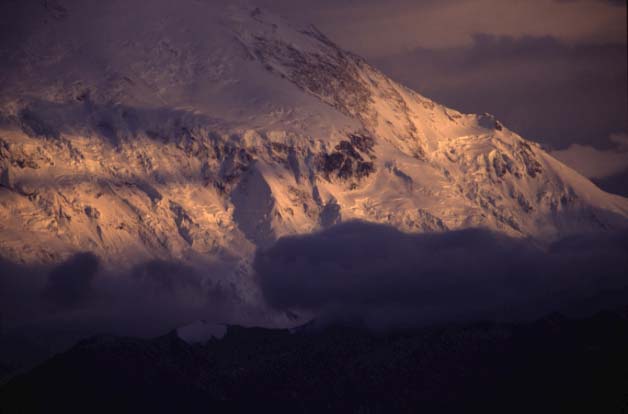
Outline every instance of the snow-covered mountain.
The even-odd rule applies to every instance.
[[[1,47],[0,92],[0,255],[15,262],[54,263],[77,251],[92,250],[106,262],[132,263],[153,258],[169,258],[197,263],[232,262],[233,278],[244,277],[256,247],[265,247],[283,235],[309,233],[344,220],[356,219],[389,224],[408,232],[440,231],[476,226],[542,241],[577,232],[625,227],[628,223],[628,199],[603,192],[590,181],[547,154],[540,146],[522,138],[490,115],[469,115],[444,107],[395,82],[357,56],[338,47],[314,27],[298,27],[251,6],[226,6],[199,0],[164,1],[117,0],[103,1],[47,1],[6,2],[2,19],[6,21]]]

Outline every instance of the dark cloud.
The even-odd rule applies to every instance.
[[[595,43],[617,42],[625,44],[626,33],[625,18],[625,6],[618,9],[619,2],[602,0],[559,1],[551,0],[538,0],[526,2],[507,2],[499,0],[391,0],[386,2],[371,0],[357,2],[353,0],[321,1],[314,3],[301,0],[253,0],[254,3],[286,16],[291,20],[312,22],[318,26],[333,39],[341,45],[368,58],[382,57],[421,47],[432,49],[468,45],[472,34],[479,32],[516,37],[533,36],[537,37],[550,36],[574,43]]]
[[[171,260],[156,260],[130,266],[122,261],[117,269],[110,264],[100,263],[97,257],[90,253],[79,253],[54,266],[39,266],[0,262],[0,363],[32,363],[50,357],[53,353],[62,351],[82,338],[99,334],[112,334],[139,337],[153,337],[164,334],[173,329],[201,319],[217,323],[236,323],[269,324],[267,315],[243,301],[240,287],[227,282],[225,266],[190,265]]]
[[[178,288],[189,288],[201,290],[202,288],[201,281],[202,279],[193,268],[184,264],[162,260],[154,260],[136,266],[132,272],[132,276],[138,284],[148,287],[151,291],[175,293]]]
[[[598,179],[593,179],[592,181],[601,188],[609,192],[621,195],[628,197],[628,169],[622,173],[609,177]]]
[[[591,308],[613,306],[604,302],[607,293],[619,294],[620,301],[628,299],[628,233],[575,237],[557,242],[545,249],[534,247],[529,241],[512,239],[483,230],[468,230],[434,234],[410,235],[382,225],[355,222],[343,224],[315,235],[281,239],[275,246],[256,255],[255,266],[264,294],[269,304],[280,310],[305,311],[331,318],[358,318],[375,327],[482,319],[509,319],[538,317],[553,311],[584,310],[584,302]]]
[[[80,253],[75,255],[52,270],[49,275],[47,284],[43,292],[43,297],[55,305],[63,307],[75,307],[85,303],[88,299],[92,288],[91,284],[99,268],[99,260],[93,253]]]
[[[259,326],[277,324],[279,314],[301,314],[294,324],[302,323],[311,316],[359,318],[376,327],[484,318],[503,319],[540,316],[552,311],[571,307],[581,311],[620,304],[628,298],[628,233],[576,237],[554,243],[545,250],[536,249],[527,240],[516,240],[481,230],[471,230],[434,234],[412,235],[385,226],[355,222],[338,225],[318,234],[281,239],[269,249],[258,253],[255,260],[257,278],[265,298],[274,310],[266,311],[244,299],[241,287],[228,282],[224,269],[160,260],[112,269],[87,253],[78,254],[55,266],[28,266],[4,262],[0,264],[0,311],[2,315],[1,362],[23,360],[28,364],[62,350],[84,337],[104,333],[145,337],[153,337],[199,319]]]

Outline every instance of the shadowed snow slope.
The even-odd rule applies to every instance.
[[[267,246],[280,236],[309,233],[340,221],[354,219],[387,224],[407,232],[428,232],[477,226],[543,242],[574,233],[626,227],[628,212],[628,199],[602,192],[595,185],[488,115],[466,115],[438,104],[390,80],[359,57],[341,49],[313,27],[296,27],[259,9],[192,0],[143,2],[138,0],[87,1],[3,2],[1,18],[7,31],[0,42],[0,57],[5,63],[0,74],[0,256],[23,263],[56,263],[78,250],[92,251],[106,262],[134,263],[159,258],[195,263],[232,263],[223,277],[241,287],[243,297],[253,295],[249,274],[255,247]]]

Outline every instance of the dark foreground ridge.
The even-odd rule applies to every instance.
[[[438,408],[439,412],[479,404],[490,411],[516,411],[555,412],[560,409],[575,412],[620,412],[628,408],[628,311],[627,307],[619,311],[604,312],[585,319],[571,319],[555,314],[531,323],[482,323],[440,326],[387,334],[340,326],[317,327],[310,325],[295,331],[230,326],[222,340],[213,339],[204,344],[190,345],[173,333],[151,340],[101,336],[82,341],[70,350],[51,359],[29,373],[15,378],[0,390],[2,412],[90,412],[122,408],[152,412],[185,412],[226,406],[224,400],[237,402],[280,401],[282,406],[296,412],[328,410],[350,412],[413,412],[418,407]]]

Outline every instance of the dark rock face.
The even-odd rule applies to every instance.
[[[324,162],[322,167],[324,172],[331,173],[336,170],[339,170],[342,166],[346,158],[342,153],[335,152],[330,154],[324,154],[323,157]]]
[[[365,161],[364,158],[356,148],[365,153],[369,154],[374,143],[373,138],[351,135],[351,141],[342,141],[334,147],[334,151],[328,154],[326,153],[319,154],[319,169],[328,180],[335,177],[345,180],[349,180],[353,178],[360,180],[367,177],[376,171],[373,162]],[[358,142],[356,147],[352,141]]]
[[[234,206],[234,218],[239,228],[247,238],[259,246],[267,246],[274,242],[276,238],[272,225],[272,220],[274,205],[274,199],[271,189],[260,172],[255,168],[251,168],[241,179],[231,195],[231,200]]]
[[[493,160],[493,167],[497,176],[501,178],[507,173],[512,174],[518,178],[520,178],[520,175],[512,159],[507,155],[500,152]]]
[[[358,73],[360,62],[359,58],[343,51],[313,27],[311,31],[302,32],[322,42],[328,50],[324,54],[318,53],[309,53],[298,49],[284,41],[266,38],[259,36],[255,37],[254,49],[249,52],[264,65],[269,71],[279,71],[281,75],[289,79],[302,89],[314,95],[348,115],[361,117],[370,112],[369,106],[372,100],[371,92]]]
[[[372,151],[375,144],[375,140],[371,137],[366,135],[355,134],[351,134],[349,137],[352,145],[360,151],[366,154],[370,154]]]
[[[516,196],[518,204],[525,213],[529,213],[535,210],[531,203],[527,200],[523,194],[519,193]]]
[[[337,146],[336,144],[335,150],[349,157],[353,158],[357,160],[362,160],[362,156],[355,150],[351,142],[347,141],[341,141]]]
[[[503,412],[504,407],[514,407],[525,412],[542,406],[545,412],[619,412],[626,407],[625,393],[628,386],[628,320],[624,311],[603,313],[587,319],[575,320],[553,315],[532,323],[510,324],[481,323],[444,326],[386,333],[373,333],[357,327],[310,324],[294,331],[229,326],[224,338],[190,346],[173,334],[152,340],[104,336],[82,341],[69,351],[53,358],[31,372],[16,378],[0,390],[3,412],[83,412],[110,407],[134,409],[145,412],[199,411],[218,407],[217,401],[284,401],[283,406],[297,412],[321,412],[317,403],[303,405],[302,401],[319,401],[327,411],[410,412],[431,407],[447,411],[475,406],[489,412]]]
[[[494,115],[486,113],[482,114],[484,115],[480,115],[478,121],[479,125],[488,129],[493,129],[498,131],[502,131],[503,129],[503,125],[496,119]]]
[[[326,228],[336,224],[340,223],[341,219],[341,209],[336,200],[332,198],[322,209],[319,218],[319,222],[322,227]]]
[[[42,166],[54,165],[52,161],[44,152],[41,147],[37,147],[34,152],[30,153],[26,152],[22,146],[11,146],[8,142],[1,138],[0,139],[0,163],[4,160],[5,164],[21,169],[27,168],[32,169],[38,169]]]
[[[498,152],[493,159],[492,163],[492,167],[497,177],[500,178],[504,177],[506,174],[510,174],[518,179],[522,178],[522,171],[530,177],[534,178],[543,173],[542,166],[536,158],[532,149],[528,143],[521,141],[516,147],[514,153],[516,160],[514,160],[506,154]]]
[[[174,216],[174,220],[178,231],[180,236],[190,245],[192,245],[194,240],[191,232],[194,227],[194,224],[192,220],[183,208],[178,204],[172,201],[169,202],[169,207]]]
[[[534,179],[538,175],[542,174],[543,170],[541,164],[537,160],[533,152],[531,147],[527,142],[521,141],[517,149],[516,153],[525,166],[527,174]]]
[[[94,219],[98,219],[100,216],[100,212],[95,208],[90,206],[86,206],[84,209],[85,215],[90,218]]]
[[[343,163],[339,171],[338,172],[338,177],[345,180],[351,178],[353,174],[353,162],[351,158],[345,158]]]
[[[368,177],[371,173],[375,172],[375,168],[372,162],[362,162],[358,164],[356,171],[356,175],[359,179],[360,178]]]

